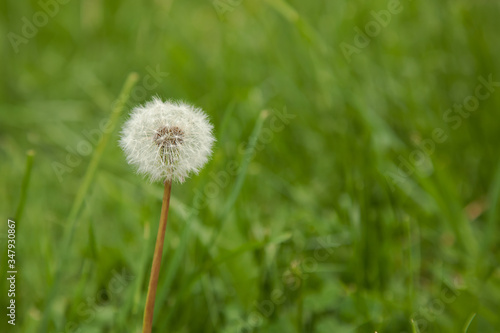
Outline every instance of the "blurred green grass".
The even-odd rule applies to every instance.
[[[217,141],[213,158],[201,174],[174,188],[155,318],[157,332],[413,332],[412,319],[421,332],[500,332],[499,212],[500,173],[499,142],[500,91],[495,91],[455,127],[443,118],[446,111],[474,94],[481,77],[500,81],[499,4],[493,1],[401,2],[402,10],[348,62],[340,46],[343,42],[355,45],[355,27],[362,29],[373,19],[372,13],[388,9],[388,1],[324,1],[308,2],[277,0],[226,2],[222,16],[210,1],[159,1],[107,3],[95,0],[60,4],[53,18],[15,52],[7,33],[22,34],[23,16],[30,20],[41,8],[37,1],[17,2],[9,0],[0,3],[0,19],[2,76],[0,94],[0,206],[5,218],[15,215],[21,191],[27,150],[36,151],[25,207],[17,228],[17,325],[13,328],[2,318],[0,332],[36,332],[39,328],[61,254],[68,216],[96,145],[84,134],[97,129],[110,115],[113,103],[130,71],[141,75],[128,104],[129,108],[154,96],[186,100],[206,110],[215,126]],[[50,315],[48,332],[139,332],[162,193],[161,185],[148,183],[132,172],[117,144],[118,132],[113,132],[78,216],[77,228]],[[448,135],[410,174],[401,173],[401,158],[409,161],[438,127]],[[0,225],[2,254],[6,252],[6,221]],[[7,307],[6,284],[2,281],[1,307]],[[62,175],[54,170],[54,162],[69,167]],[[287,112],[295,117],[281,124],[278,115]],[[252,134],[260,133],[252,151]],[[85,142],[90,142],[91,152],[85,152]],[[266,109],[267,119],[258,118]]]

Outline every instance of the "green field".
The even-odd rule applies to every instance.
[[[174,184],[156,305],[154,332],[257,332],[500,333],[500,2],[491,0],[391,1],[208,0],[204,1],[133,1],[7,0],[0,3],[1,64],[0,95],[0,249],[1,255],[0,332],[55,333],[140,332],[163,189],[135,174],[118,145],[119,131],[132,108],[155,97],[187,101],[205,110],[214,126],[217,140],[212,158],[202,171],[182,184]],[[15,256],[8,257],[8,217],[15,220]],[[9,260],[15,260],[15,297],[9,295]],[[15,300],[15,326],[8,323],[11,300]],[[125,84],[131,93],[118,98]]]

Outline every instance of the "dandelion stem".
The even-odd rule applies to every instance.
[[[161,263],[166,228],[170,201],[171,187],[171,181],[165,181],[165,185],[160,220],[154,253],[150,279],[149,283],[143,323],[143,333],[150,333],[152,329],[154,309],[155,300]]]

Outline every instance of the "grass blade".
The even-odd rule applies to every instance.
[[[470,326],[472,322],[476,315],[476,313],[473,313],[469,318],[469,319],[466,324],[464,328],[464,333],[467,333]]]
[[[95,176],[100,161],[112,133],[118,122],[120,116],[130,95],[132,89],[138,80],[138,75],[132,72],[127,78],[118,99],[115,104],[107,124],[107,131],[104,133],[95,150],[78,191],[67,220],[67,226],[64,234],[61,252],[61,257],[55,271],[54,279],[50,287],[46,302],[44,309],[42,321],[37,332],[47,332],[48,323],[51,312],[52,304],[54,300],[61,277],[63,268],[67,259],[69,251],[78,220],[77,218],[82,206],[85,197]]]
[[[33,150],[29,150],[26,154],[26,164],[24,176],[23,178],[21,190],[19,202],[15,215],[15,220],[18,224],[21,219],[25,204],[27,196],[27,192],[31,176],[31,174],[35,152]]]

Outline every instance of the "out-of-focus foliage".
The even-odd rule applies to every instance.
[[[155,332],[414,332],[500,332],[499,210],[500,174],[499,144],[500,90],[500,4],[495,1],[300,1],[296,0],[190,1],[22,1],[7,0],[0,3],[1,64],[0,95],[0,186],[2,274],[1,308],[8,306],[5,278],[7,216],[15,214],[22,186],[26,150],[36,151],[24,212],[18,223],[16,236],[17,286],[17,326],[11,327],[2,311],[1,332],[37,332],[46,309],[47,299],[64,246],[63,239],[67,217],[116,98],[127,75],[133,71],[141,75],[125,110],[156,96],[186,100],[206,110],[214,124],[217,140],[213,157],[201,174],[174,188],[155,316]],[[118,147],[118,131],[114,131],[78,215],[77,228],[49,317],[48,332],[139,332],[162,196],[161,184],[150,184],[134,173]]]

